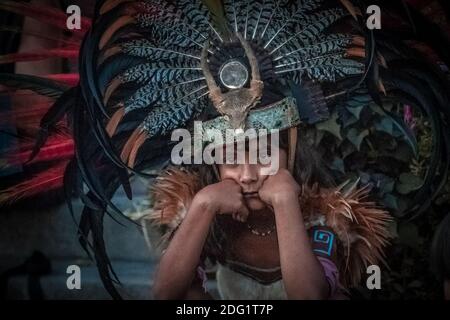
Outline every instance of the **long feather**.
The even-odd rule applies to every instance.
[[[16,89],[25,90],[31,90],[38,94],[52,98],[57,98],[61,96],[69,87],[58,82],[50,80],[35,76],[16,74],[12,74],[0,73],[0,84]]]
[[[64,49],[49,49],[49,50],[38,52],[24,52],[4,55],[0,56],[0,64],[6,64],[22,62],[37,61],[48,59],[61,58],[72,59],[77,59],[79,54],[78,50]]]
[[[200,114],[203,110],[203,106],[198,100],[208,94],[203,92],[199,97],[191,98],[187,101],[182,103],[175,102],[169,106],[157,107],[151,110],[143,122],[143,128],[150,136],[165,135],[171,131],[182,126],[193,117],[194,114]],[[191,95],[195,94],[197,92],[192,92]]]
[[[41,147],[44,146],[50,131],[55,128],[57,123],[61,121],[64,115],[65,115],[72,109],[75,102],[76,96],[78,93],[78,88],[72,88],[64,93],[49,109],[41,119],[40,124],[40,129],[36,141],[35,145],[30,155],[29,160],[30,161],[38,154]]]
[[[346,14],[342,9],[331,9],[329,10],[322,11],[318,13],[310,15],[308,21],[309,25],[304,28],[302,28],[273,49],[269,54],[272,54],[294,39],[298,38],[304,41],[313,40],[317,38],[321,33],[324,30]],[[269,45],[266,42],[265,49]]]
[[[30,30],[23,30],[23,28],[8,26],[4,25],[0,25],[0,31],[8,32],[16,34],[20,34],[30,36],[41,39],[52,41],[57,45],[63,44],[67,46],[74,47],[79,47],[80,43],[80,40],[78,39],[62,38],[58,36],[52,37],[52,36],[41,33],[37,30],[38,31]]]
[[[161,84],[164,83],[169,83],[178,80],[178,82],[182,82],[186,81],[191,80],[195,77],[201,76],[201,68],[197,66],[198,67],[188,67],[190,66],[182,67],[155,67],[153,63],[148,63],[135,66],[125,71],[120,77],[123,83],[131,82],[142,83],[146,83],[157,82]]]
[[[273,36],[267,41],[264,47],[267,48],[270,44],[282,31],[287,29],[290,24],[295,23],[305,25],[307,24],[303,21],[308,19],[311,16],[306,14],[307,11],[313,10],[320,6],[323,2],[323,0],[311,0],[309,1],[301,2],[296,11],[282,24],[280,28],[274,32]]]
[[[280,0],[276,0],[276,4],[274,9],[271,14],[261,34],[260,38],[263,39],[267,31],[273,20],[274,16],[276,16],[277,13],[279,9],[280,5]]]
[[[290,48],[291,50],[284,54],[282,54],[272,60],[275,62],[279,60],[284,63],[293,61],[293,59],[301,60],[302,59],[314,56],[319,56],[327,54],[331,52],[343,52],[347,50],[348,45],[352,42],[352,38],[348,35],[334,34],[325,37],[316,42],[311,43],[300,46],[300,45]]]
[[[49,162],[59,160],[68,160],[72,158],[74,154],[73,140],[70,137],[58,136],[48,139],[48,140],[45,146],[39,149],[38,153],[34,156],[32,161],[27,162],[30,158],[32,151],[32,144],[27,149],[27,150],[16,153],[12,151],[7,160],[8,165],[23,165],[25,162],[28,165],[34,164],[40,162]]]
[[[71,87],[73,87],[77,86],[80,80],[79,74],[77,73],[66,73],[62,74],[51,74],[43,75],[44,78],[61,83],[62,83]]]
[[[202,85],[199,83],[204,81],[204,77],[201,77],[187,81],[173,84],[166,86],[158,87],[157,85],[151,84],[142,87],[138,90],[124,103],[125,107],[125,112],[127,113],[133,110],[150,106],[154,103],[157,103],[166,105],[183,98],[189,90],[193,90]]]
[[[61,162],[60,164],[48,170],[46,170],[37,174],[31,178],[19,184],[0,192],[0,205],[10,205],[23,199],[39,195],[45,190],[45,192],[51,192],[56,190],[62,188],[64,172],[67,162]]]
[[[145,39],[141,39],[137,40],[133,40],[121,45],[123,52],[132,55],[139,57],[144,57],[148,59],[175,59],[181,56],[190,58],[200,60],[200,57],[195,55],[190,52],[180,52],[176,50],[171,49],[167,49],[154,46],[149,40]]]

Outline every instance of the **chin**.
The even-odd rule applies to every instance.
[[[253,199],[248,199],[246,200],[246,204],[248,208],[249,209],[254,211],[263,209],[266,207],[265,203],[258,198],[251,198]]]

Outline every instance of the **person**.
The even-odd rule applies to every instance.
[[[164,225],[177,224],[167,230],[170,240],[166,245],[154,281],[153,296],[157,299],[207,299],[212,297],[205,287],[205,270],[206,260],[216,261],[218,265],[216,276],[220,298],[228,299],[343,299],[345,290],[341,285],[338,266],[346,254],[339,247],[343,247],[338,232],[342,238],[351,236],[346,231],[339,229],[354,223],[338,218],[333,224],[331,216],[342,209],[337,201],[343,201],[345,197],[331,195],[338,194],[335,189],[327,192],[330,199],[323,204],[311,203],[319,199],[308,199],[308,188],[319,184],[323,187],[332,185],[332,179],[323,167],[319,156],[300,139],[297,147],[296,164],[292,174],[288,169],[288,153],[287,132],[281,132],[278,158],[279,168],[275,174],[269,175],[262,170],[271,164],[249,164],[250,155],[247,147],[245,163],[237,164],[237,156],[231,164],[218,164],[216,170],[210,166],[203,166],[199,168],[169,169],[167,175],[160,177],[153,189],[155,207],[150,218],[156,224]],[[357,195],[344,203],[346,207],[357,212],[348,211],[357,218],[364,209],[365,218],[373,218],[369,226],[360,226],[361,229],[372,228],[378,230],[374,235],[367,229],[352,235],[363,239],[372,246],[368,257],[358,249],[353,255],[375,262],[388,239],[387,224],[390,218],[387,212],[377,209],[368,203],[360,203]],[[184,199],[184,205],[186,213],[179,223],[174,222],[179,214],[167,209],[181,207],[174,204],[174,193],[183,198],[183,193],[193,193],[192,199]],[[363,270],[351,269],[347,271],[341,266],[341,276],[356,282]],[[329,205],[332,209],[329,215],[318,215],[318,208]],[[203,185],[199,190],[183,191],[179,184],[186,186]],[[185,175],[194,177],[203,182],[187,181]],[[355,203],[364,208],[356,208]]]
[[[389,216],[380,206],[388,207],[392,213],[405,219],[425,212],[431,197],[446,178],[448,163],[447,131],[442,130],[448,122],[448,84],[442,73],[449,64],[446,34],[410,5],[398,0],[383,4],[382,30],[368,30],[364,14],[371,3],[364,1],[283,0],[251,1],[167,0],[137,1],[98,0],[92,20],[82,18],[82,29],[64,33],[64,50],[49,50],[44,56],[78,56],[79,74],[49,74],[42,78],[23,75],[0,74],[0,83],[14,89],[29,89],[56,101],[51,105],[27,103],[25,108],[12,108],[18,131],[26,133],[26,143],[20,148],[9,147],[2,152],[0,160],[6,167],[17,164],[33,171],[33,179],[14,177],[0,192],[0,205],[29,199],[41,193],[33,190],[63,190],[70,206],[72,197],[80,197],[85,206],[80,215],[78,232],[82,246],[95,257],[101,279],[112,298],[121,299],[103,236],[104,216],[123,217],[112,199],[120,187],[132,199],[131,176],[157,177],[151,190],[154,203],[147,218],[165,233],[162,242],[164,250],[153,293],[160,298],[206,296],[198,284],[205,280],[204,273],[210,262],[218,265],[217,278],[223,299],[254,293],[254,298],[337,298],[347,288],[358,285],[367,266],[379,263],[387,244]],[[280,132],[280,173],[269,177],[257,173],[262,167],[249,161],[231,166],[219,164],[182,165],[170,157],[174,146],[171,133],[181,129],[195,131],[196,121],[209,144],[222,137],[227,130],[238,132],[255,129],[258,137],[274,132]],[[2,1],[0,8],[35,18],[37,13],[55,18],[41,21],[65,30],[67,15],[63,12],[22,2]],[[4,61],[41,60],[43,56],[23,52],[3,57]],[[428,141],[433,140],[431,153],[416,161],[419,141]],[[258,182],[244,188],[241,178],[250,172]],[[201,211],[206,217],[199,226],[192,223]],[[417,122],[421,119],[430,126],[430,133]],[[178,261],[174,256],[190,251]],[[254,289],[232,288],[235,284]],[[191,227],[200,229],[204,232],[190,232]],[[28,141],[37,137],[34,148]],[[210,129],[220,134],[208,136]],[[425,183],[418,187],[418,177]]]

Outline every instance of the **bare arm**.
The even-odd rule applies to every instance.
[[[206,205],[194,200],[191,206],[183,221],[179,227],[162,257],[156,275],[153,290],[154,299],[177,299],[184,298],[188,292],[194,280],[196,269],[200,260],[200,256],[203,248],[214,213]]]
[[[311,246],[309,236],[304,224],[298,199],[300,188],[288,171],[281,168],[277,174],[268,178],[265,183],[260,193],[261,198],[271,206],[272,206],[275,214],[276,225],[278,236],[279,251],[282,276],[286,292],[289,299],[324,299],[328,298],[329,292],[329,287],[321,264],[315,255]]]
[[[282,275],[286,291],[289,299],[327,299],[329,292],[329,287],[322,266],[313,252],[307,232],[302,217],[297,195],[286,194],[286,196],[275,202],[274,207],[277,227],[281,267]]]
[[[220,214],[224,213],[231,214],[238,220],[245,219],[248,214],[248,210],[245,206],[240,186],[230,180],[223,180],[225,181],[210,185],[201,190],[194,198],[190,207],[185,217],[174,235],[161,259],[154,282],[153,291],[154,299],[206,298],[210,296],[205,295],[195,276],[197,268],[199,264],[202,251],[209,231],[210,226],[216,214]]]

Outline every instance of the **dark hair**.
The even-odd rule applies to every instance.
[[[312,131],[305,127],[299,127],[298,132],[298,136],[296,150],[296,157],[293,175],[295,179],[300,185],[304,184],[310,186],[316,183],[323,187],[331,187],[335,185],[334,179],[326,168],[318,152],[314,149],[312,140]],[[193,166],[193,170],[197,171],[204,186],[218,182],[213,166],[207,165],[202,165],[198,166]],[[279,145],[281,149],[288,151],[289,147],[287,130],[280,132],[280,138]]]

